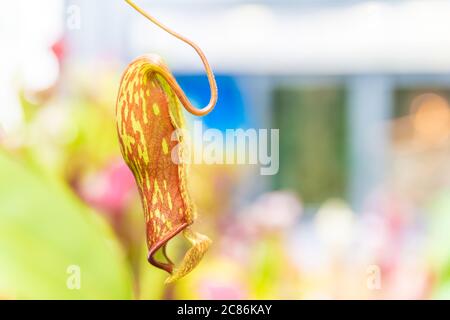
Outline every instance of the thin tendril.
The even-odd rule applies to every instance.
[[[188,39],[170,29],[151,16],[130,0],[125,0],[126,2],[142,15],[162,29],[192,47],[200,57],[204,66],[207,75],[211,93],[210,100],[207,106],[201,109],[196,108],[192,105],[179,85],[171,74],[162,74],[171,81],[169,81],[174,91],[187,111],[195,115],[200,116],[206,115],[213,110],[217,102],[218,94],[217,86],[213,72],[202,50],[194,43]]]

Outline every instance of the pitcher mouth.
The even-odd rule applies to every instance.
[[[185,222],[166,235],[166,236],[157,242],[149,249],[148,258],[148,262],[154,266],[163,270],[171,274],[173,273],[174,264],[167,255],[166,250],[166,246],[168,242],[187,227],[193,223]],[[154,256],[161,247],[163,250],[163,254],[167,261],[167,263],[161,262],[156,260]]]

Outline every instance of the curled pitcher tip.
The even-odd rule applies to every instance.
[[[191,246],[185,254],[183,259],[179,266],[173,269],[171,275],[167,278],[165,282],[166,284],[171,283],[183,277],[189,273],[198,265],[209,248],[212,242],[208,237],[199,233],[193,231],[188,227],[183,231],[183,235],[189,242]]]

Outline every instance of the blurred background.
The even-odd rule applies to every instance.
[[[450,38],[449,1],[431,0],[366,1],[348,0],[213,0],[167,0],[137,1],[147,10],[170,27],[196,41],[205,52],[217,76],[220,96],[216,110],[201,120],[207,128],[280,128],[280,169],[276,176],[260,176],[258,166],[192,165],[189,184],[200,214],[196,229],[213,239],[213,245],[201,264],[189,276],[172,285],[163,285],[167,274],[147,264],[143,213],[133,177],[121,158],[116,135],[114,112],[120,77],[127,64],[138,55],[153,52],[163,56],[192,102],[202,107],[209,99],[208,84],[199,59],[190,48],[152,25],[121,0],[81,0],[0,1],[0,299],[312,299],[413,299],[450,298],[450,107]],[[172,256],[183,256],[183,243],[177,239],[169,249]]]

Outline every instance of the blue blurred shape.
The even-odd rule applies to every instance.
[[[229,75],[216,75],[216,79],[219,92],[219,97],[218,102],[214,110],[209,114],[202,118],[203,122],[207,127],[222,130],[236,128],[244,128],[248,127],[248,120],[241,91],[235,78]],[[177,80],[187,95],[190,100],[196,107],[201,108],[205,106],[209,102],[210,96],[210,91],[206,75],[177,75]]]

